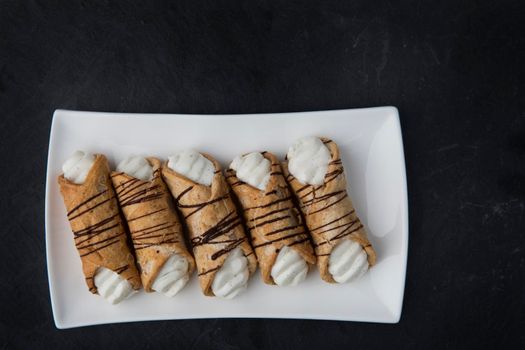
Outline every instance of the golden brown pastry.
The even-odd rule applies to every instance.
[[[311,265],[315,264],[316,258],[307,232],[302,222],[301,217],[292,200],[291,193],[285,180],[278,159],[272,154],[268,152],[254,152],[236,158],[226,173],[226,178],[240,202],[251,237],[253,247],[256,253],[264,283],[277,284],[281,286],[295,285],[304,279]]]
[[[194,269],[194,259],[187,250],[180,222],[172,202],[171,195],[161,176],[161,162],[155,158],[130,157],[121,162],[118,169],[111,176],[119,202],[129,228],[143,285],[146,292],[158,291],[168,296],[173,296],[184,287]],[[150,172],[144,176],[140,172],[144,169]]]
[[[366,253],[363,260],[370,266],[375,264],[376,254],[368,239],[364,228],[356,213],[351,200],[347,192],[347,185],[339,150],[335,142],[325,138],[307,138],[297,141],[302,143],[289,152],[287,161],[283,162],[283,171],[298,201],[314,243],[317,256],[317,262],[322,279],[331,283],[337,282],[330,270],[329,261],[343,260],[346,266],[337,267],[334,262],[333,272],[341,273],[340,279],[344,281],[349,272],[336,270],[347,269],[352,262],[344,259],[359,259],[359,246],[352,246],[352,242],[357,242]],[[325,151],[322,147],[326,147],[329,151],[327,169],[322,173],[321,184],[313,185],[299,181],[289,169],[290,153],[298,154],[300,148],[315,155],[316,159],[322,158],[321,154]],[[341,247],[348,245],[350,250],[338,252],[331,257],[333,251],[341,242],[345,242]],[[314,172],[315,167],[304,171],[303,175],[312,179],[320,174]],[[306,162],[305,153],[296,156],[297,161]],[[358,271],[361,275],[369,267],[365,265],[363,271]],[[300,170],[301,163],[295,167]]]
[[[82,152],[76,152],[64,165],[65,172],[73,174],[71,178],[75,178],[75,182],[68,179],[63,174],[58,177],[58,182],[65,206],[67,210],[67,217],[74,235],[75,244],[81,259],[86,282],[90,292],[97,294],[101,294],[112,303],[116,303],[127,296],[129,292],[121,292],[118,296],[114,293],[98,290],[103,281],[98,283],[94,280],[99,276],[115,280],[118,289],[128,288],[128,282],[134,290],[140,289],[141,285],[139,274],[136,268],[134,258],[127,244],[127,232],[122,223],[117,202],[110,178],[110,172],[106,156],[99,154],[94,156],[90,155],[90,159]],[[73,173],[83,167],[83,175]],[[119,278],[114,273],[118,274]]]
[[[221,171],[220,164],[209,155],[192,151],[186,151],[173,156],[162,166],[162,175],[174,198],[177,207],[182,214],[188,229],[191,243],[195,257],[201,289],[206,296],[221,296],[227,298],[233,297],[245,288],[248,277],[256,271],[257,261],[246,236],[235,206],[230,196],[230,189]],[[233,271],[238,264],[244,264],[244,272]],[[228,286],[234,284],[240,287],[229,291]],[[203,184],[209,179],[209,185]]]

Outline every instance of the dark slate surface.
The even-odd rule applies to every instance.
[[[94,5],[92,1],[1,1],[0,6],[0,112],[2,163],[0,194],[1,235],[0,252],[1,262],[0,345],[5,348],[154,348],[160,345],[171,348],[272,349],[305,348],[419,348],[426,343],[437,348],[525,346],[525,303],[524,272],[525,144],[524,67],[525,4],[521,1],[324,1],[303,3],[298,1],[202,1],[152,1],[142,7],[108,0]],[[363,107],[389,105],[399,107],[406,153],[410,214],[410,251],[403,315],[398,325],[292,320],[194,320],[107,325],[60,331],[53,325],[46,274],[44,230],[44,182],[51,114],[56,108],[128,112],[219,113],[284,112]]]

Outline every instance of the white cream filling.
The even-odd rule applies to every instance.
[[[212,162],[198,152],[193,150],[185,150],[168,157],[168,167],[174,171],[202,185],[211,186],[215,169]]]
[[[116,170],[119,172],[123,172],[129,175],[140,180],[147,181],[152,180],[153,176],[153,168],[145,158],[140,156],[130,156],[119,163]]]
[[[63,164],[62,168],[65,178],[70,181],[76,184],[83,184],[95,160],[95,156],[90,153],[86,153],[82,151],[75,151]]]
[[[271,169],[271,164],[269,160],[264,157],[260,152],[254,152],[241,156],[237,156],[230,165],[230,168],[236,171],[236,176],[242,181],[262,191],[264,191],[269,180]]]
[[[215,296],[227,299],[233,298],[245,290],[246,290],[249,276],[248,263],[247,258],[245,257],[241,248],[237,247],[232,251],[226,259],[222,267],[218,270],[212,283],[212,290]]]
[[[98,294],[112,304],[117,304],[129,297],[133,291],[131,284],[127,280],[123,279],[120,275],[111,270],[104,267],[100,267],[97,271],[94,277],[94,283],[98,290]]]
[[[152,285],[152,289],[158,292],[162,293],[168,297],[173,297],[186,285],[189,280],[189,273],[188,275],[189,264],[186,258],[178,254],[172,254],[164,264]]]
[[[369,266],[367,258],[367,254],[360,244],[351,240],[344,240],[337,244],[330,255],[329,260],[329,272],[337,283],[344,283],[359,279],[361,277],[367,272]]]
[[[283,246],[279,253],[275,262],[271,270],[271,275],[275,283],[280,286],[294,286],[296,285],[305,279],[308,271],[308,267],[306,261],[295,251],[287,246]]]
[[[287,154],[288,162],[288,168],[291,174],[299,181],[304,184],[315,185],[322,185],[327,171],[331,156],[329,150],[318,137],[305,137],[297,140],[289,149]]]

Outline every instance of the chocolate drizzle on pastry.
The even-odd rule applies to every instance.
[[[95,160],[83,184],[75,184],[66,179],[63,175],[59,176],[58,181],[67,211],[67,215],[73,234],[75,244],[82,262],[86,283],[90,292],[97,293],[97,289],[94,283],[94,277],[99,267],[104,267],[117,273],[130,282],[134,289],[139,289],[141,284],[134,260],[127,244],[127,236],[125,228],[122,223],[115,195],[109,174],[109,168],[106,158],[102,155],[96,155]]]
[[[359,243],[367,253],[370,266],[375,263],[375,252],[371,246],[363,226],[356,214],[348,193],[344,170],[337,146],[331,139],[321,139],[331,153],[331,160],[324,178],[324,183],[319,186],[304,184],[298,181],[288,170],[287,162],[283,162],[283,168],[286,178],[294,192],[297,200],[303,213],[312,238],[318,259],[318,265],[321,275],[324,280],[331,283],[335,282],[328,271],[328,259],[333,248],[343,239],[351,239]]]
[[[148,181],[138,179],[121,172],[114,172],[112,178],[120,205],[129,227],[132,241],[138,262],[141,267],[141,277],[144,288],[147,292],[151,292],[152,284],[166,261],[175,253],[185,257],[189,265],[189,274],[194,269],[194,261],[186,248],[182,233],[182,228],[173,206],[171,196],[161,176],[161,162],[155,158],[147,158],[149,163],[153,170],[152,179]]]
[[[211,186],[206,186],[195,182],[175,172],[164,164],[162,174],[175,200],[175,204],[186,221],[191,243],[196,259],[199,279],[203,293],[208,296],[212,296],[211,284],[217,272],[223,264],[229,253],[237,247],[241,247],[244,255],[248,260],[248,267],[251,274],[255,271],[257,263],[245,234],[240,217],[230,195],[230,189],[216,161],[208,155],[202,154],[214,164],[215,170]]]
[[[193,248],[203,245],[214,245],[221,244],[225,247],[213,253],[210,257],[213,260],[231,251],[245,241],[245,237],[234,239],[223,239],[223,237],[228,237],[230,232],[234,229],[241,226],[241,222],[236,210],[231,210],[213,226],[199,235],[194,237],[190,240]],[[215,203],[222,201],[231,200],[229,194],[227,194],[211,200],[199,203],[191,204],[182,204],[181,199],[185,194],[194,189],[194,186],[190,186],[178,196],[176,201],[177,207],[183,211],[185,219],[187,219],[197,212]],[[186,210],[196,208],[195,210],[189,212]],[[211,272],[213,271],[205,271],[205,273],[200,273],[199,275]]]
[[[99,208],[110,212],[109,216],[93,224],[86,226],[79,230],[73,231],[76,247],[79,251],[80,256],[84,257],[97,252],[121,241],[121,236],[125,235],[125,231],[121,224],[119,213],[111,214],[110,208]],[[77,205],[76,207],[69,211],[68,216],[70,221],[81,220],[83,216],[88,216],[92,214],[94,209],[98,208],[105,204],[112,204],[111,201],[114,201],[114,195],[104,199],[103,195],[107,194],[109,190],[105,190],[91,197]],[[72,212],[76,214],[71,216]],[[81,208],[85,206],[87,208]]]
[[[279,252],[283,246],[292,247],[308,264],[314,264],[316,259],[307,233],[297,210],[294,205],[278,159],[272,154],[268,152],[262,152],[263,157],[270,161],[270,177],[264,191],[258,189],[240,180],[233,169],[227,169],[226,177],[243,208],[244,217],[251,236],[252,243],[258,258],[264,282],[268,284],[274,284],[271,271]]]

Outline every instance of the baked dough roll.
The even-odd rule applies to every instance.
[[[343,167],[338,148],[335,142],[325,138],[308,137],[298,140],[290,149],[287,156],[287,161],[283,162],[283,171],[298,201],[314,243],[317,256],[317,262],[322,279],[331,283],[344,283],[361,277],[375,263],[376,255],[363,226],[356,213],[351,200],[347,192],[347,185]]]
[[[127,158],[118,164],[117,169],[111,176],[121,209],[127,222],[130,232],[144,289],[147,292],[157,291],[169,297],[176,295],[186,284],[194,269],[194,259],[188,251],[185,244],[181,226],[173,205],[171,195],[161,176],[161,162],[155,158],[145,158],[137,156]]]
[[[120,302],[129,296],[133,290],[138,290],[141,286],[141,281],[136,267],[134,258],[127,244],[127,233],[122,223],[117,202],[110,178],[110,171],[106,157],[100,154],[94,155],[78,151],[65,162],[63,167],[64,173],[58,177],[58,182],[74,237],[75,244],[81,259],[86,282],[90,292],[95,294],[99,294],[113,304]]]
[[[232,298],[246,289],[248,277],[256,271],[257,261],[246,236],[235,206],[230,196],[230,189],[221,171],[220,164],[210,156],[193,151],[184,151],[169,157],[169,161],[162,166],[162,174],[186,223],[196,262],[201,289],[205,295]]]
[[[226,173],[226,178],[240,202],[259,264],[263,280],[266,284],[276,284],[280,286],[294,286],[304,280],[311,265],[315,264],[316,258],[307,232],[302,222],[300,214],[293,203],[290,191],[283,175],[279,161],[274,155],[268,152],[254,152],[235,158]]]

